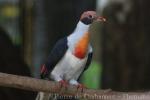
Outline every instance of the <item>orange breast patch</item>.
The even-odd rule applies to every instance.
[[[84,58],[87,52],[89,41],[89,33],[87,33],[89,32],[85,33],[81,39],[80,38],[79,43],[78,41],[75,47],[74,55],[79,58],[81,59]]]

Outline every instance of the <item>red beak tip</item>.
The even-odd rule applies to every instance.
[[[107,21],[104,17],[103,21],[106,22]]]
[[[102,22],[106,22],[107,21],[106,18],[102,17],[98,17],[97,20],[98,21]]]

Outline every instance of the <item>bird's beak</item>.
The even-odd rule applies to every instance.
[[[96,21],[101,22],[106,22],[106,18],[102,17],[103,16],[98,16],[96,19]]]

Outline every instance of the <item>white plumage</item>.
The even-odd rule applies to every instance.
[[[77,85],[79,83],[76,81],[83,70],[87,61],[87,55],[84,59],[80,59],[74,56],[70,50],[68,50],[65,55],[60,62],[56,65],[54,69],[51,73],[51,78],[57,81],[61,81],[63,79],[69,81],[70,85],[71,84]],[[72,83],[73,81],[71,80],[74,80],[74,83]]]
[[[84,33],[88,32],[89,26],[90,25],[86,25],[79,21],[75,30],[67,39],[68,39],[68,47],[69,47],[66,53],[62,59],[60,60],[51,73],[51,76],[50,77],[56,81],[61,81],[63,79],[67,80],[71,84],[76,85],[79,83],[76,81],[80,75],[83,71],[84,68],[87,61],[89,51],[90,52],[92,52],[92,47],[89,45],[88,51],[85,58],[83,59],[78,58],[73,55],[74,49],[74,47],[76,43],[84,34]]]
[[[85,11],[81,16],[80,20],[77,25],[73,33],[66,37],[59,40],[54,47],[51,52],[47,62],[42,66],[41,73],[41,78],[48,78],[54,81],[60,82],[62,85],[66,86],[66,81],[70,83],[69,84],[75,85],[79,88],[83,90],[84,86],[77,82],[77,81],[82,72],[83,72],[87,69],[90,64],[92,59],[93,51],[91,46],[89,42],[90,38],[89,34],[89,28],[91,24],[94,20],[99,21],[105,21],[105,19],[101,17],[97,16],[95,11]],[[40,92],[37,97],[36,100],[51,100],[50,96],[51,97],[53,98],[50,94],[46,93]]]

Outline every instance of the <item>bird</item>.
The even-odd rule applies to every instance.
[[[77,86],[77,90],[78,89],[84,90],[83,89],[85,86],[78,82],[79,77],[81,76],[84,71],[88,69],[89,65],[91,64],[93,53],[93,48],[90,42],[90,35],[89,28],[91,24],[95,21],[105,22],[106,20],[104,17],[100,16],[97,15],[96,11],[86,11],[82,13],[74,31],[70,34],[58,40],[52,49],[49,56],[48,57],[47,61],[42,65],[41,70],[41,78],[44,79],[52,80],[58,82],[59,82],[62,87],[67,87],[68,83],[69,84]]]

